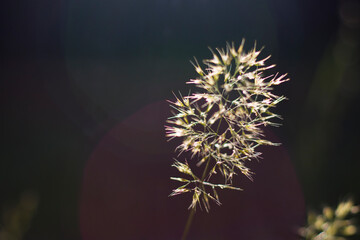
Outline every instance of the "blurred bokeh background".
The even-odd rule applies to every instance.
[[[175,185],[168,178],[177,172],[170,168],[175,143],[166,143],[162,126],[169,110],[163,100],[172,98],[172,91],[187,93],[190,87],[184,83],[196,75],[189,61],[195,56],[200,60],[211,56],[207,47],[224,47],[226,42],[240,43],[242,38],[246,39],[246,48],[250,49],[256,40],[258,48],[265,46],[262,56],[273,55],[268,62],[277,64],[276,70],[281,73],[288,73],[291,80],[275,91],[290,98],[275,110],[284,117],[282,128],[270,129],[277,140],[283,143],[281,148],[271,150],[255,168],[261,169],[254,182],[245,184],[250,193],[225,193],[224,207],[214,206],[212,213],[199,212],[192,231],[194,239],[231,239],[244,221],[236,225],[237,216],[254,216],[250,219],[258,225],[257,231],[242,234],[248,239],[291,239],[287,233],[276,234],[286,221],[301,225],[305,219],[305,208],[317,208],[325,203],[334,205],[344,197],[351,196],[360,201],[359,121],[360,111],[359,52],[360,2],[355,0],[190,0],[35,0],[31,1],[6,1],[0,8],[1,47],[0,52],[1,130],[0,179],[0,238],[9,239],[11,234],[16,232],[18,239],[178,239],[186,220],[189,198],[180,196],[169,200],[167,196]],[[259,236],[259,227],[265,233],[265,225],[269,235]]]

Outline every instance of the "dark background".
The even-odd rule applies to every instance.
[[[268,62],[277,64],[276,71],[289,74],[291,80],[275,91],[286,96],[290,100],[280,104],[276,111],[284,117],[283,127],[272,130],[283,145],[297,177],[306,207],[318,209],[325,203],[334,205],[345,197],[352,196],[359,203],[360,199],[359,122],[359,0],[330,1],[230,0],[226,1],[210,0],[104,0],[73,0],[35,1],[9,1],[0,7],[1,50],[1,94],[0,208],[4,213],[17,207],[20,198],[30,192],[30,198],[37,207],[31,217],[29,230],[23,235],[25,239],[92,239],[85,234],[82,208],[88,167],[98,147],[117,126],[135,115],[142,120],[138,124],[166,119],[168,108],[155,104],[155,110],[145,110],[146,115],[136,114],[140,109],[172,97],[172,91],[189,92],[189,86],[184,83],[196,75],[189,61],[195,56],[199,59],[210,58],[208,47],[224,47],[226,42],[240,43],[242,38],[246,39],[246,48],[250,49],[256,39],[257,47],[265,46],[262,56],[273,55]],[[169,182],[172,148],[166,153],[169,158],[156,159],[155,167],[151,163],[155,155],[144,166],[129,154],[129,150],[110,143],[110,151],[117,151],[128,158],[120,160],[134,165],[121,164],[120,169],[129,168],[123,174],[131,176],[116,180],[130,189],[114,185],[111,191],[122,189],[125,195],[133,193],[133,188],[144,189],[143,182]],[[147,201],[154,203],[171,191],[172,185],[166,183],[161,190],[138,195],[144,200],[133,206],[129,201],[137,201],[136,197],[123,199],[122,203],[136,209]],[[140,131],[123,134],[135,138],[134,145],[151,146],[151,134],[143,138]],[[186,204],[173,212],[170,198],[169,213],[184,212],[177,221],[179,235],[186,219],[188,198]],[[100,219],[115,228],[126,229],[134,225],[124,220],[119,226],[114,219]],[[147,220],[148,227],[159,228],[160,223],[153,219]],[[89,191],[101,198],[101,189],[88,187]],[[128,239],[120,236],[110,235],[101,239]],[[105,165],[107,160],[105,155],[97,157],[100,167],[102,157]],[[159,239],[177,239],[176,232],[173,238],[157,235]],[[163,141],[163,130],[159,129],[159,135],[154,135]],[[134,240],[142,228],[134,229]],[[132,215],[126,211],[117,215]],[[3,218],[3,228],[8,218]],[[164,124],[155,122],[156,127]]]

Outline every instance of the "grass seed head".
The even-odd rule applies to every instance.
[[[179,136],[184,141],[176,148],[180,153],[189,152],[191,156],[191,161],[204,168],[201,176],[196,176],[187,162],[184,164],[176,160],[173,166],[177,168],[179,172],[190,177],[189,182],[174,190],[175,195],[187,192],[192,192],[193,196],[190,208],[195,208],[199,204],[209,211],[209,198],[220,204],[215,188],[242,190],[231,185],[233,177],[240,173],[252,180],[252,171],[244,165],[248,160],[257,159],[261,153],[257,152],[256,148],[261,145],[277,145],[264,139],[261,127],[269,125],[280,125],[273,120],[281,118],[271,110],[280,102],[287,98],[275,95],[271,92],[274,86],[286,81],[285,75],[266,75],[265,71],[275,66],[274,65],[266,66],[265,61],[270,58],[258,59],[261,50],[256,50],[256,45],[248,52],[244,52],[244,39],[237,50],[233,44],[227,44],[225,49],[210,50],[213,56],[203,61],[203,68],[195,58],[194,67],[199,76],[186,82],[195,86],[199,90],[185,97],[177,97],[175,102],[169,102],[174,110],[173,116],[168,119],[166,129],[166,135],[171,139]],[[214,176],[221,172],[223,180],[221,184],[214,182]],[[171,178],[178,181],[183,182],[183,178]]]

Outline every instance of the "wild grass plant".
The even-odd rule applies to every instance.
[[[243,174],[249,179],[253,180],[253,172],[247,166],[247,162],[260,158],[261,153],[257,151],[257,147],[264,145],[271,145],[275,146],[280,144],[266,140],[262,128],[266,126],[280,126],[275,120],[282,118],[271,110],[278,104],[287,98],[276,95],[272,92],[274,87],[288,80],[285,74],[266,74],[267,70],[276,66],[265,63],[271,56],[258,60],[262,49],[257,50],[255,45],[248,53],[244,49],[244,39],[239,47],[235,48],[234,44],[227,44],[225,49],[210,50],[213,58],[204,60],[202,66],[196,59],[192,62],[199,77],[186,82],[195,86],[199,90],[186,96],[178,95],[174,101],[169,101],[174,113],[167,121],[166,132],[168,139],[181,138],[183,142],[175,149],[179,154],[188,153],[188,159],[181,160],[175,159],[173,165],[180,173],[181,177],[171,177],[172,180],[182,183],[178,188],[174,189],[170,196],[188,193],[192,193],[192,200],[189,206],[191,212],[182,238],[185,239],[197,206],[209,212],[210,206],[210,201],[221,204],[218,191],[224,189],[243,190],[233,184],[233,178],[239,174]]]
[[[355,217],[360,211],[360,207],[355,205],[354,204],[353,200],[349,199],[340,202],[336,208],[326,206],[322,209],[322,213],[317,213],[311,210],[308,214],[307,225],[299,229],[299,234],[307,240],[345,240],[355,236],[359,230],[356,225],[356,221]]]

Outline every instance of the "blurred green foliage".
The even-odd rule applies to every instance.
[[[32,219],[36,211],[38,204],[38,196],[34,193],[29,191],[22,193],[18,202],[15,206],[3,207],[2,217],[1,221],[0,230],[0,240],[18,240],[22,239],[30,227]]]

